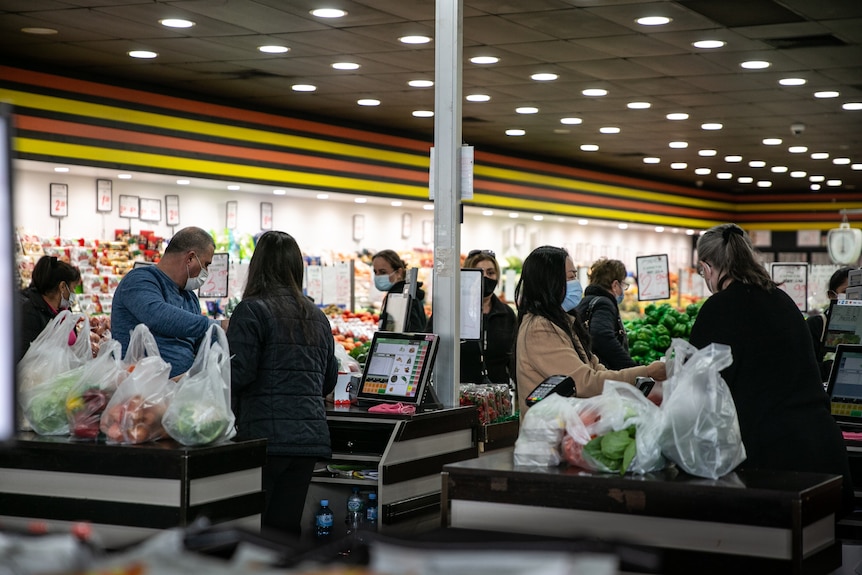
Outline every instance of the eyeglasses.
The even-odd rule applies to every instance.
[[[618,280],[617,280],[623,292],[629,289],[630,285],[626,282],[625,277],[624,279]]]
[[[710,267],[708,263],[704,261],[699,263],[697,271],[698,273],[703,279],[704,277],[705,271],[704,267]]]
[[[495,257],[495,252],[491,250],[471,250],[467,255],[468,258],[472,258],[476,256],[481,254],[488,255],[492,257]]]

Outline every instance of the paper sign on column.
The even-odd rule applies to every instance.
[[[668,254],[660,254],[662,255],[640,256],[636,258],[638,297],[638,301],[645,301],[666,299],[670,297],[669,271]]]
[[[771,274],[774,281],[780,285],[778,287],[787,293],[802,312],[807,311],[808,280],[808,263],[800,262],[802,263],[775,263],[771,264]]]
[[[324,304],[323,299],[322,272],[322,267],[318,265],[308,265],[306,269],[306,294],[313,299],[316,304]]]

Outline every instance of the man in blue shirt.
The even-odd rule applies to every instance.
[[[205,230],[195,227],[186,227],[174,235],[157,265],[138,267],[128,272],[119,283],[113,298],[111,317],[111,330],[114,338],[122,344],[122,354],[126,354],[132,332],[139,323],[144,323],[155,337],[162,359],[171,364],[170,378],[183,374],[191,367],[202,339],[213,320],[202,314],[196,291],[205,281],[208,267],[212,261],[215,247],[212,237]],[[222,326],[226,331],[228,320],[222,320]]]

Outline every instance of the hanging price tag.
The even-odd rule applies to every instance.
[[[68,184],[52,183],[50,186],[50,216],[60,218],[68,216]]]
[[[112,211],[112,180],[106,179],[97,179],[96,182],[97,202],[96,207],[97,212],[108,212]]]
[[[807,312],[808,278],[808,263],[800,262],[802,263],[775,263],[771,264],[771,274],[773,281],[779,284],[779,288],[786,292],[796,304],[800,311]]]
[[[638,300],[643,301],[666,299],[670,297],[669,268],[668,257],[665,253],[661,255],[646,256],[636,257],[638,296]]]

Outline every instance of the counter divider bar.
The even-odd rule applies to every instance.
[[[379,479],[382,484],[392,484],[434,474],[439,474],[443,465],[454,462],[478,457],[478,444],[472,447],[424,458],[420,458],[394,464],[382,466]]]

